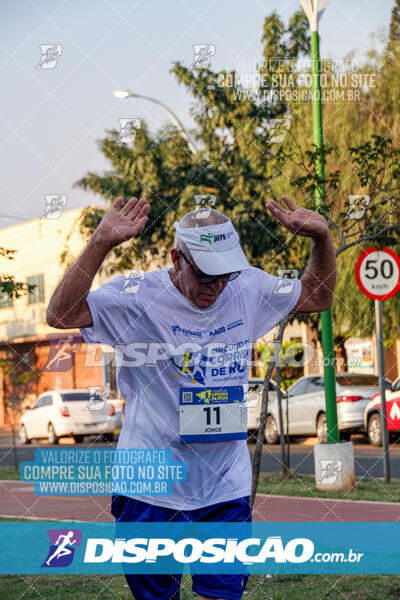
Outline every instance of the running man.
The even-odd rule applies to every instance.
[[[73,531],[69,531],[68,534],[63,535],[62,533],[54,544],[58,545],[54,553],[49,558],[45,563],[49,566],[51,561],[55,558],[60,558],[66,555],[71,554],[71,549],[66,546],[75,544],[77,540],[72,539],[73,535]]]
[[[150,207],[146,199],[131,198],[123,207],[124,199],[120,196],[105,215],[82,254],[69,269],[53,294],[47,312],[47,324],[60,329],[79,328],[86,343],[103,343],[123,349],[132,345],[136,355],[142,351],[144,360],[137,366],[129,366],[129,357],[118,366],[118,384],[126,404],[125,418],[117,448],[170,449],[174,460],[186,462],[185,482],[174,482],[171,495],[135,496],[112,496],[111,511],[118,522],[209,521],[219,522],[250,521],[251,464],[246,441],[246,425],[241,393],[248,380],[248,366],[253,342],[275,327],[286,315],[322,311],[331,307],[336,277],[336,265],[334,249],[327,223],[321,215],[296,205],[284,196],[285,208],[271,199],[266,206],[271,214],[293,234],[312,238],[310,262],[301,279],[282,286],[282,279],[250,266],[241,248],[239,238],[232,222],[221,212],[211,209],[207,218],[193,210],[174,225],[176,233],[175,245],[171,251],[172,267],[146,272],[136,294],[123,293],[124,275],[118,276],[91,293],[93,279],[111,249],[141,233],[147,221]],[[248,576],[239,574],[193,574],[193,589],[199,599],[241,600]],[[125,574],[135,600],[180,600],[180,576],[162,575]],[[176,354],[149,358],[143,348],[153,348],[155,342],[176,350]],[[193,351],[193,365],[186,363],[185,350]],[[197,393],[210,390],[209,405]],[[193,377],[194,368],[201,377]]]

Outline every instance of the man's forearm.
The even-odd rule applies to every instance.
[[[303,285],[307,286],[314,298],[321,306],[321,310],[325,309],[330,307],[332,303],[336,279],[336,260],[335,251],[332,238],[328,231],[325,236],[312,240],[312,244],[310,260],[302,279]]]
[[[47,321],[50,326],[57,328],[62,328],[73,326],[74,322],[78,319],[82,305],[91,288],[93,280],[110,249],[109,247],[105,245],[100,236],[94,232],[87,246],[66,273],[54,291],[47,309]]]

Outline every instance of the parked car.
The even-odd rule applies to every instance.
[[[382,446],[382,440],[381,407],[381,396],[378,392],[370,401],[365,409],[364,422],[366,432],[370,443],[375,446]],[[392,384],[391,389],[387,389],[385,394],[386,402],[386,409],[387,429],[391,438],[399,437],[400,431],[400,377]]]
[[[324,380],[322,375],[310,375],[299,378],[288,390],[287,394],[282,400],[282,407],[284,430],[286,434],[287,412],[288,412],[289,429],[288,434],[294,436],[317,436],[320,442],[326,441],[327,434]],[[341,439],[350,439],[351,433],[364,432],[364,412],[369,401],[379,390],[379,379],[377,375],[357,373],[341,373],[336,375],[337,413]],[[273,399],[272,394],[268,406],[268,413],[265,434],[265,441],[271,444],[278,443],[280,434],[277,396]],[[387,380],[386,385],[391,388],[391,383]]]
[[[255,439],[259,427],[260,421],[261,406],[263,389],[264,389],[264,378],[250,378],[248,383],[247,394],[247,427],[249,439]],[[277,401],[277,385],[275,381],[270,380],[269,395],[269,402],[273,401]],[[267,441],[266,437],[267,433],[265,435],[265,441]]]
[[[100,397],[93,401],[88,390],[71,389],[58,391],[46,391],[39,396],[32,407],[26,410],[20,419],[19,428],[19,442],[27,445],[32,439],[41,438],[47,438],[50,444],[57,444],[60,437],[72,435],[77,443],[82,442],[85,435],[102,434],[104,439],[110,441],[114,440],[114,431],[122,426],[122,410],[116,410],[114,403],[118,407],[117,401],[102,401]]]

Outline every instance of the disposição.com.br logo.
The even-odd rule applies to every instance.
[[[72,563],[74,556],[75,548],[80,546],[82,538],[82,534],[80,530],[76,529],[52,529],[47,531],[50,543],[48,554],[44,562],[41,566],[44,567],[67,567]]]

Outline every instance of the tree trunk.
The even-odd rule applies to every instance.
[[[346,337],[338,336],[334,339],[335,344],[334,351],[336,363],[336,372],[344,372],[348,370],[347,352],[345,346]]]
[[[252,468],[252,488],[250,501],[252,508],[254,503],[257,488],[259,480],[262,453],[264,441],[265,429],[268,411],[268,396],[269,384],[275,364],[280,361],[278,359],[282,344],[283,335],[288,319],[286,318],[280,323],[278,333],[274,341],[274,352],[267,369],[264,381],[264,387],[262,397],[262,406],[260,416],[260,422],[256,442],[256,446],[253,459]]]

